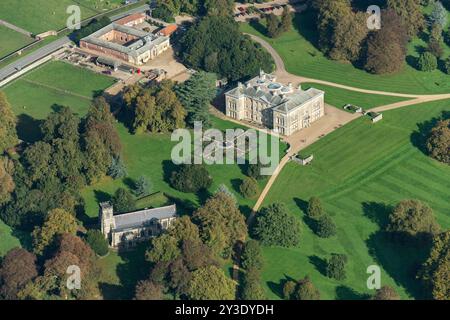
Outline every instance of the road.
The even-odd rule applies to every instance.
[[[70,43],[72,41],[67,37],[63,37],[65,38],[61,38],[42,47],[20,59],[1,69],[0,70],[0,81],[9,77],[18,71],[31,64],[39,60],[56,51],[62,47],[66,44]]]
[[[351,114],[330,106],[326,106],[326,115],[315,123],[310,127],[297,132],[291,136],[284,138],[290,145],[290,149],[288,153],[281,161],[274,173],[269,180],[259,197],[253,209],[253,213],[249,219],[249,224],[253,220],[254,214],[258,211],[276,179],[283,168],[289,161],[290,157],[296,155],[302,149],[308,146],[327,134],[348,123],[361,116],[361,114]],[[266,41],[255,35],[247,34],[253,40],[261,44],[272,56],[276,66],[276,71],[273,73],[277,76],[277,80],[283,83],[292,83],[296,85],[303,83],[315,83],[362,93],[397,97],[410,98],[409,100],[399,102],[374,108],[370,111],[379,112],[386,111],[418,104],[435,101],[450,99],[450,94],[440,94],[424,95],[408,94],[391,92],[363,89],[322,80],[308,78],[295,75],[287,72],[283,60],[275,49]]]

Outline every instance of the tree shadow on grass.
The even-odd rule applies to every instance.
[[[135,248],[127,251],[120,250],[118,253],[124,263],[118,264],[115,271],[120,281],[120,284],[99,283],[100,289],[104,298],[109,300],[124,299],[128,300],[133,298],[137,282],[147,278],[151,267],[149,262],[145,260],[145,252],[148,248],[148,242],[143,242],[138,244]]]
[[[327,263],[325,259],[321,258],[318,256],[317,255],[313,255],[308,257],[309,261],[315,268],[318,272],[324,276],[326,276],[326,267]]]
[[[417,240],[410,239],[410,240],[401,242],[394,238],[392,234],[383,231],[379,231],[371,235],[366,242],[370,255],[376,259],[376,260],[396,282],[399,285],[403,286],[410,295],[417,299],[425,299],[423,287],[416,276],[422,264],[428,257],[431,245],[430,241],[425,239]]]
[[[363,212],[366,217],[367,217],[372,221],[379,225],[380,229],[384,229],[387,226],[388,222],[389,214],[392,212],[393,208],[392,206],[383,203],[371,202],[363,202],[362,205]]]
[[[415,69],[419,68],[418,67],[418,58],[411,55],[407,55],[409,56],[406,56],[406,61],[409,66]]]
[[[339,300],[366,300],[370,299],[371,295],[363,293],[359,293],[353,289],[347,286],[341,285],[337,287],[336,288],[336,299]]]
[[[443,111],[440,117],[436,117],[426,121],[417,124],[417,129],[411,134],[410,139],[411,143],[417,148],[424,154],[428,156],[429,154],[426,146],[426,142],[429,134],[432,128],[441,120],[445,120],[450,119],[450,111]]]
[[[292,23],[293,27],[303,38],[309,42],[318,50],[319,50],[318,44],[319,40],[318,33],[315,27],[316,24],[315,21],[314,13],[309,10],[305,12],[295,14]]]
[[[172,171],[173,172],[179,168],[179,166],[175,164],[170,160],[163,160],[162,162],[163,178],[166,183],[170,185],[170,179],[172,175]]]
[[[242,184],[243,180],[241,179],[231,179],[230,182],[233,190],[238,193],[240,194],[240,185]]]
[[[259,19],[252,19],[249,21],[249,25],[254,28],[254,29],[260,33],[265,36],[268,36],[267,28],[261,23]]]
[[[17,118],[16,130],[18,134],[18,138],[26,142],[32,143],[38,141],[42,138],[42,134],[40,128],[42,120],[38,120],[26,114],[20,114]]]
[[[267,282],[267,285],[271,291],[279,297],[279,298],[283,299],[283,289],[284,281],[286,280],[283,280],[279,283],[277,283],[270,281]]]

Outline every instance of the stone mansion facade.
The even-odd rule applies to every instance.
[[[158,235],[162,232],[170,227],[177,217],[176,212],[176,204],[163,207],[151,209],[146,209],[133,212],[114,215],[113,205],[109,202],[104,202],[99,204],[99,216],[101,231],[107,240],[110,246],[114,248],[125,248],[134,246],[139,241],[145,240]]]
[[[231,118],[238,120],[244,120],[256,123],[264,126],[282,135],[288,136],[303,128],[309,127],[309,125],[324,116],[324,92],[320,90],[313,88],[304,91],[300,88],[294,88],[291,83],[286,85],[276,82],[276,77],[271,74],[267,74],[260,70],[260,75],[243,84],[239,82],[237,87],[225,93],[226,115]]]

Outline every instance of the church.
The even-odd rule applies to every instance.
[[[290,83],[286,85],[277,82],[274,75],[260,71],[260,75],[244,83],[238,83],[237,87],[225,93],[226,115],[232,119],[249,121],[273,130],[282,135],[288,136],[304,128],[308,127],[324,115],[324,92],[314,88],[310,88],[302,91],[301,87],[296,88]]]
[[[140,241],[146,240],[159,234],[170,227],[177,217],[175,204],[163,207],[142,210],[114,215],[114,210],[113,205],[109,202],[104,202],[99,204],[99,219],[101,231],[112,248],[129,248],[134,246]]]

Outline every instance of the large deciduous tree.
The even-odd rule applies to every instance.
[[[22,248],[13,248],[3,258],[0,269],[0,297],[3,299],[18,299],[17,293],[24,288],[26,284],[38,275],[35,255]]]
[[[13,161],[6,157],[0,157],[0,187],[1,185],[0,192],[0,206],[7,202],[11,199],[11,194],[15,188],[15,183],[13,179],[14,165]]]
[[[188,289],[187,289],[189,298],[193,300],[235,300],[236,283],[227,277],[222,270],[214,266],[208,266],[199,269],[193,272],[192,277],[188,284]]]
[[[260,240],[263,245],[274,246],[292,247],[299,244],[300,230],[300,226],[299,222],[286,208],[284,204],[276,203],[262,209],[257,215],[255,225],[253,229],[254,235]]]
[[[193,217],[200,227],[200,233],[202,238],[208,246],[212,248],[214,253],[220,256],[229,257],[233,247],[237,241],[244,241],[247,234],[247,228],[243,214],[239,210],[232,198],[223,193],[217,193],[207,200],[205,204],[194,213]]]
[[[0,90],[0,155],[7,149],[13,147],[18,143],[18,139],[16,129],[16,118],[12,110],[10,105],[7,100],[6,95]]]
[[[424,28],[425,24],[425,20],[421,5],[419,0],[387,0],[387,7],[393,9],[400,17],[404,26],[407,28],[407,32],[410,37],[416,36],[418,32]]]
[[[427,141],[426,146],[429,153],[435,159],[444,163],[450,164],[450,119],[442,120],[437,123],[435,127],[432,128]]]

